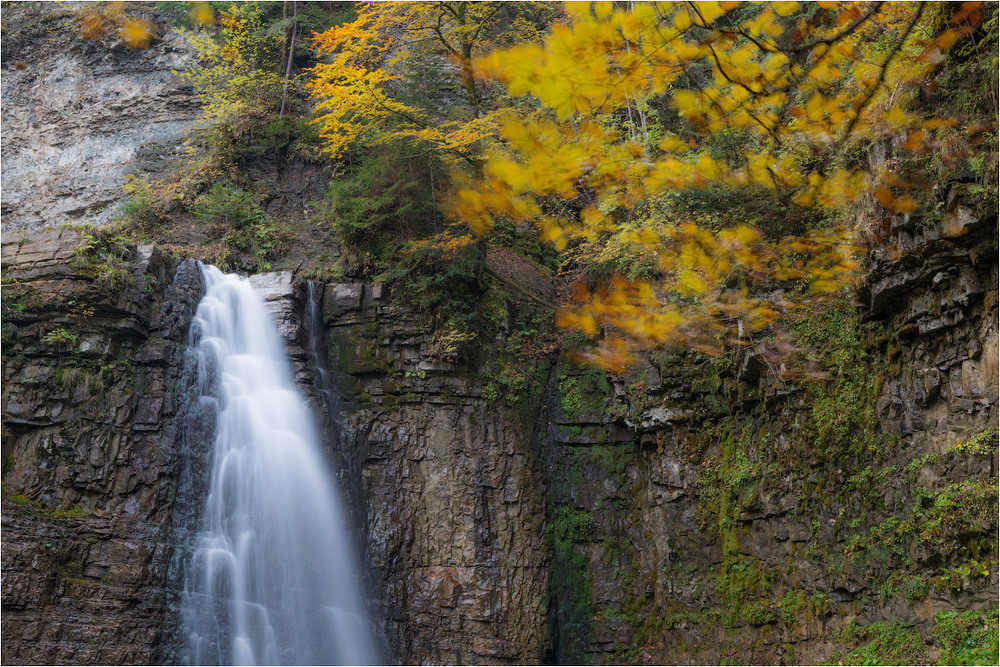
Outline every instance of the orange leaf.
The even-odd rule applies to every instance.
[[[884,185],[880,184],[873,193],[876,198],[883,207],[890,208],[893,201],[893,196],[889,188]]]
[[[903,196],[895,199],[890,207],[900,213],[911,213],[919,208],[919,202],[908,196]]]
[[[910,132],[901,147],[904,150],[914,150],[922,145],[926,135],[922,132]]]
[[[951,23],[958,23],[975,12],[981,6],[980,2],[967,1],[962,3],[961,7],[959,9],[951,19]]]

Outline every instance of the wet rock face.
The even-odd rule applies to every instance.
[[[118,268],[129,267],[113,289],[99,283],[101,273],[116,269],[95,259],[88,239],[68,230],[3,233],[4,287],[3,296],[3,661],[13,663],[154,663],[164,611],[165,564],[171,541],[166,528],[172,509],[177,472],[178,434],[173,419],[180,399],[176,394],[183,344],[201,290],[199,273],[191,261],[179,265],[151,246],[134,249]]]
[[[125,176],[136,172],[155,174],[170,167],[170,160],[197,119],[200,110],[193,91],[172,72],[194,65],[194,51],[181,35],[163,26],[163,17],[151,12],[148,17],[158,23],[162,39],[145,50],[131,50],[111,36],[102,41],[85,41],[77,35],[74,14],[63,5],[46,3],[15,3],[4,9],[2,151],[4,186],[2,209],[5,229],[31,229],[70,222],[105,222],[113,217],[124,197]]]
[[[330,467],[337,472],[340,492],[346,500],[360,561],[366,562],[370,607],[386,662],[405,664],[528,664],[542,661],[547,650],[546,561],[543,490],[538,475],[532,421],[487,405],[481,397],[480,379],[468,368],[431,352],[432,337],[424,319],[392,305],[383,286],[357,283],[314,285],[321,341],[310,343],[308,285],[288,272],[253,275],[249,282],[260,292],[287,347],[296,380],[313,405],[317,422],[328,434]],[[323,353],[330,384],[322,384],[310,345]]]
[[[404,664],[527,664],[541,662],[547,651],[546,565],[543,494],[532,436],[532,419],[487,405],[481,397],[481,378],[454,359],[442,358],[431,351],[431,337],[423,320],[391,305],[381,285],[337,284],[325,286],[323,305],[330,365],[340,384],[343,450],[360,477],[365,547],[375,595],[372,612],[381,626],[390,660]]]
[[[884,583],[903,572],[938,577],[967,560],[995,561],[995,505],[961,514],[969,499],[995,497],[996,453],[945,451],[997,422],[996,245],[988,229],[964,216],[966,233],[914,244],[927,231],[900,224],[899,238],[912,252],[877,257],[871,269],[868,316],[892,332],[871,413],[888,451],[864,453],[862,462],[818,457],[822,442],[794,445],[815,415],[815,397],[793,384],[778,386],[746,356],[726,396],[702,365],[686,367],[678,355],[654,359],[621,378],[559,360],[551,369],[543,402],[516,410],[484,401],[478,372],[436,346],[425,319],[396,306],[383,286],[359,283],[316,285],[318,321],[311,318],[307,285],[288,272],[254,276],[287,346],[297,380],[316,407],[317,421],[331,433],[330,459],[356,526],[356,545],[368,563],[371,612],[383,640],[386,662],[488,664],[646,662],[674,664],[720,662],[817,663],[841,647],[837,635],[853,616],[868,624],[898,619],[930,638],[936,612],[984,607],[996,601],[997,567],[922,595],[907,578],[888,590]],[[153,247],[95,251],[94,242],[71,231],[4,233],[3,346],[3,660],[15,663],[142,663],[179,661],[172,609],[181,585],[177,545],[199,504],[181,462],[183,343],[202,289],[196,265],[172,260]],[[895,555],[870,555],[860,537],[876,539],[913,517],[914,502],[932,513],[940,493],[955,493],[947,519],[929,527],[942,533],[942,544],[915,543]],[[637,394],[655,399],[635,414],[617,411],[616,401]],[[736,433],[760,446],[743,459],[732,453]],[[317,349],[329,374],[321,383],[314,356]],[[892,570],[891,558],[909,558],[909,566]]]

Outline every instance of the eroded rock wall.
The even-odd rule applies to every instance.
[[[322,308],[331,368],[339,377],[344,447],[359,472],[364,515],[364,540],[386,644],[392,660],[405,664],[520,664],[540,662],[547,649],[544,493],[532,439],[531,414],[492,407],[481,398],[481,378],[463,361],[440,350],[424,319],[393,305],[382,286],[363,284],[326,284]]]
[[[173,543],[168,527],[178,476],[179,433],[174,418],[181,398],[176,393],[189,323],[202,288],[195,264],[174,262],[154,248],[110,249],[72,231],[12,232],[3,231],[3,586],[3,662],[10,664],[151,664],[158,660],[167,596],[166,569]]]
[[[995,223],[952,206],[946,234],[901,218],[870,269],[862,309],[847,301],[801,325],[831,373],[831,382],[778,381],[756,349],[722,361],[664,352],[623,377],[574,364],[569,349],[548,368],[544,394],[513,407],[482,396],[488,378],[428,326],[427,319],[404,309],[378,284],[309,285],[287,272],[254,277],[286,341],[297,378],[331,437],[330,464],[351,507],[358,551],[367,564],[371,607],[389,662],[446,664],[808,662],[828,661],[852,646],[848,627],[889,625],[921,639],[921,658],[934,658],[938,612],[988,608],[996,603],[996,483],[997,315]],[[176,545],[195,493],[186,489],[178,430],[183,409],[182,348],[200,292],[197,269],[150,248],[126,249],[63,231],[4,234],[3,659],[14,663],[176,663],[176,602],[181,584]]]
[[[551,534],[550,574],[556,656],[566,662],[679,664],[748,663],[818,663],[837,658],[880,631],[920,647],[891,661],[935,660],[942,647],[934,619],[940,612],[995,609],[997,601],[997,219],[982,217],[955,201],[939,227],[899,217],[870,265],[860,309],[849,303],[813,314],[800,325],[834,377],[830,382],[776,380],[757,350],[745,350],[728,362],[680,355],[658,355],[626,377],[611,377],[564,362],[553,371],[544,418],[548,431],[543,455]]]
[[[148,49],[130,49],[110,29],[102,39],[86,40],[79,36],[79,17],[73,11],[85,3],[46,3],[20,2],[4,6],[3,68],[2,159],[3,178],[2,209],[4,229],[32,229],[67,223],[102,223],[111,220],[126,197],[123,187],[129,174],[156,174],[175,167],[170,163],[199,118],[200,108],[193,90],[173,72],[193,66],[196,57],[186,38],[168,26],[152,6],[129,8],[156,23],[157,38]]]

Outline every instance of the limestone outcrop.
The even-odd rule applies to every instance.
[[[4,229],[33,229],[65,223],[101,223],[111,221],[126,197],[123,186],[129,174],[158,174],[174,167],[171,162],[197,121],[201,109],[193,90],[174,73],[195,63],[195,54],[184,36],[165,26],[164,18],[151,9],[144,11],[156,25],[159,36],[148,49],[130,49],[112,33],[102,39],[89,41],[79,38],[75,3],[11,3],[4,8],[2,150],[3,187],[2,210]]]

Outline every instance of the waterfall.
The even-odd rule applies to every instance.
[[[305,400],[293,387],[291,368],[265,305],[246,280],[202,265],[206,293],[196,311],[189,336],[189,351],[196,374],[197,409],[191,419],[214,425],[214,449],[201,525],[186,561],[181,620],[189,664],[356,664],[376,661],[369,623],[366,619],[346,526]]]

